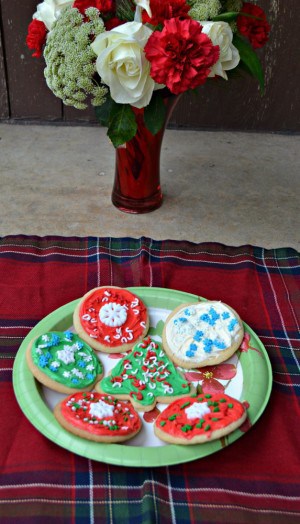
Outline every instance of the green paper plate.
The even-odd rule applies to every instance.
[[[168,445],[161,443],[161,445],[133,445],[129,442],[122,444],[103,444],[86,440],[69,433],[58,424],[43,393],[43,388],[34,378],[27,366],[25,355],[26,349],[31,339],[49,331],[63,331],[69,329],[72,325],[73,312],[79,299],[63,306],[51,313],[36,325],[26,337],[20,347],[16,356],[13,371],[13,385],[15,394],[20,407],[24,414],[40,433],[58,445],[77,454],[97,461],[124,466],[154,467],[178,464],[205,457],[220,450],[240,438],[244,433],[238,429],[224,438],[203,444],[190,446]],[[237,362],[239,369],[239,379],[236,384],[232,381],[231,390],[226,388],[226,393],[230,394],[236,398],[249,404],[248,411],[248,418],[250,425],[254,425],[262,414],[269,400],[272,384],[272,372],[270,362],[266,351],[261,341],[249,326],[244,323],[245,331],[248,335],[248,347],[245,351],[237,352]],[[168,313],[183,303],[199,301],[204,299],[198,296],[178,291],[160,288],[132,287],[131,291],[141,298],[149,309],[150,315],[151,336],[161,335],[162,324]]]

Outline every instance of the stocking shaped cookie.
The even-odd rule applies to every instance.
[[[154,425],[154,431],[157,437],[169,443],[180,444],[197,444],[202,443],[220,438],[232,432],[242,424],[247,416],[244,404],[222,392],[217,394],[201,394],[187,397],[183,399],[172,402],[157,418]]]
[[[111,374],[100,381],[96,386],[96,390],[105,393],[111,394],[120,399],[129,399],[137,410],[148,411],[152,410],[157,402],[168,403],[177,398],[185,396],[194,392],[194,387],[187,382],[169,359],[163,350],[161,345],[153,340],[149,336],[141,342],[135,345],[130,354],[123,357],[116,366],[112,369]]]

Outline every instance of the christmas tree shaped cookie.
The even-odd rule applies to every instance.
[[[129,399],[136,410],[147,411],[151,411],[157,402],[167,403],[195,392],[195,388],[185,380],[164,352],[161,345],[153,340],[149,336],[141,342],[135,345],[130,354],[122,358],[112,370],[110,375],[101,380],[96,386],[96,390],[102,393],[112,394],[119,399]]]

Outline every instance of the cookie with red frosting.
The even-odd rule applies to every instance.
[[[135,436],[140,430],[142,426],[141,419],[130,403],[118,400],[111,396],[102,394],[95,392],[91,393],[77,392],[69,396],[57,404],[54,409],[54,414],[60,425],[73,434],[92,441],[109,443],[126,441]]]
[[[172,362],[167,356],[164,351],[161,344],[148,337],[141,342],[135,345],[131,352],[120,360],[116,366],[112,369],[110,374],[97,383],[95,387],[97,391],[113,395],[120,399],[129,399],[135,408],[135,409],[147,412],[152,410],[155,406],[157,402],[166,403],[171,403],[175,398],[180,398],[195,392],[194,386],[185,380],[181,373],[177,370]]]
[[[154,424],[154,432],[158,438],[169,443],[189,445],[203,443],[218,439],[232,432],[240,426],[245,420],[247,416],[246,410],[243,404],[237,400],[223,393],[216,394],[200,394],[187,397],[173,402],[162,412],[158,416]]]
[[[93,289],[85,294],[79,302],[74,312],[73,321],[75,329],[81,337],[97,351],[101,351],[107,353],[116,353],[128,351],[133,345],[141,340],[146,334],[149,328],[149,317],[147,309],[145,305],[141,299],[127,289],[114,286],[104,286]]]

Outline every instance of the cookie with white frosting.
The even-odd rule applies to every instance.
[[[107,353],[118,353],[127,351],[145,336],[149,328],[149,317],[147,309],[145,305],[141,299],[127,289],[114,286],[103,286],[93,289],[84,295],[75,309],[73,317],[74,326],[80,337],[93,347],[96,351],[101,351]]]
[[[239,316],[230,306],[218,301],[202,301],[197,303],[190,303],[181,305],[171,312],[167,318],[164,326],[163,335],[163,345],[166,352],[173,362],[186,369],[197,368],[221,363],[231,357],[239,347],[243,339],[244,333],[243,324]]]

